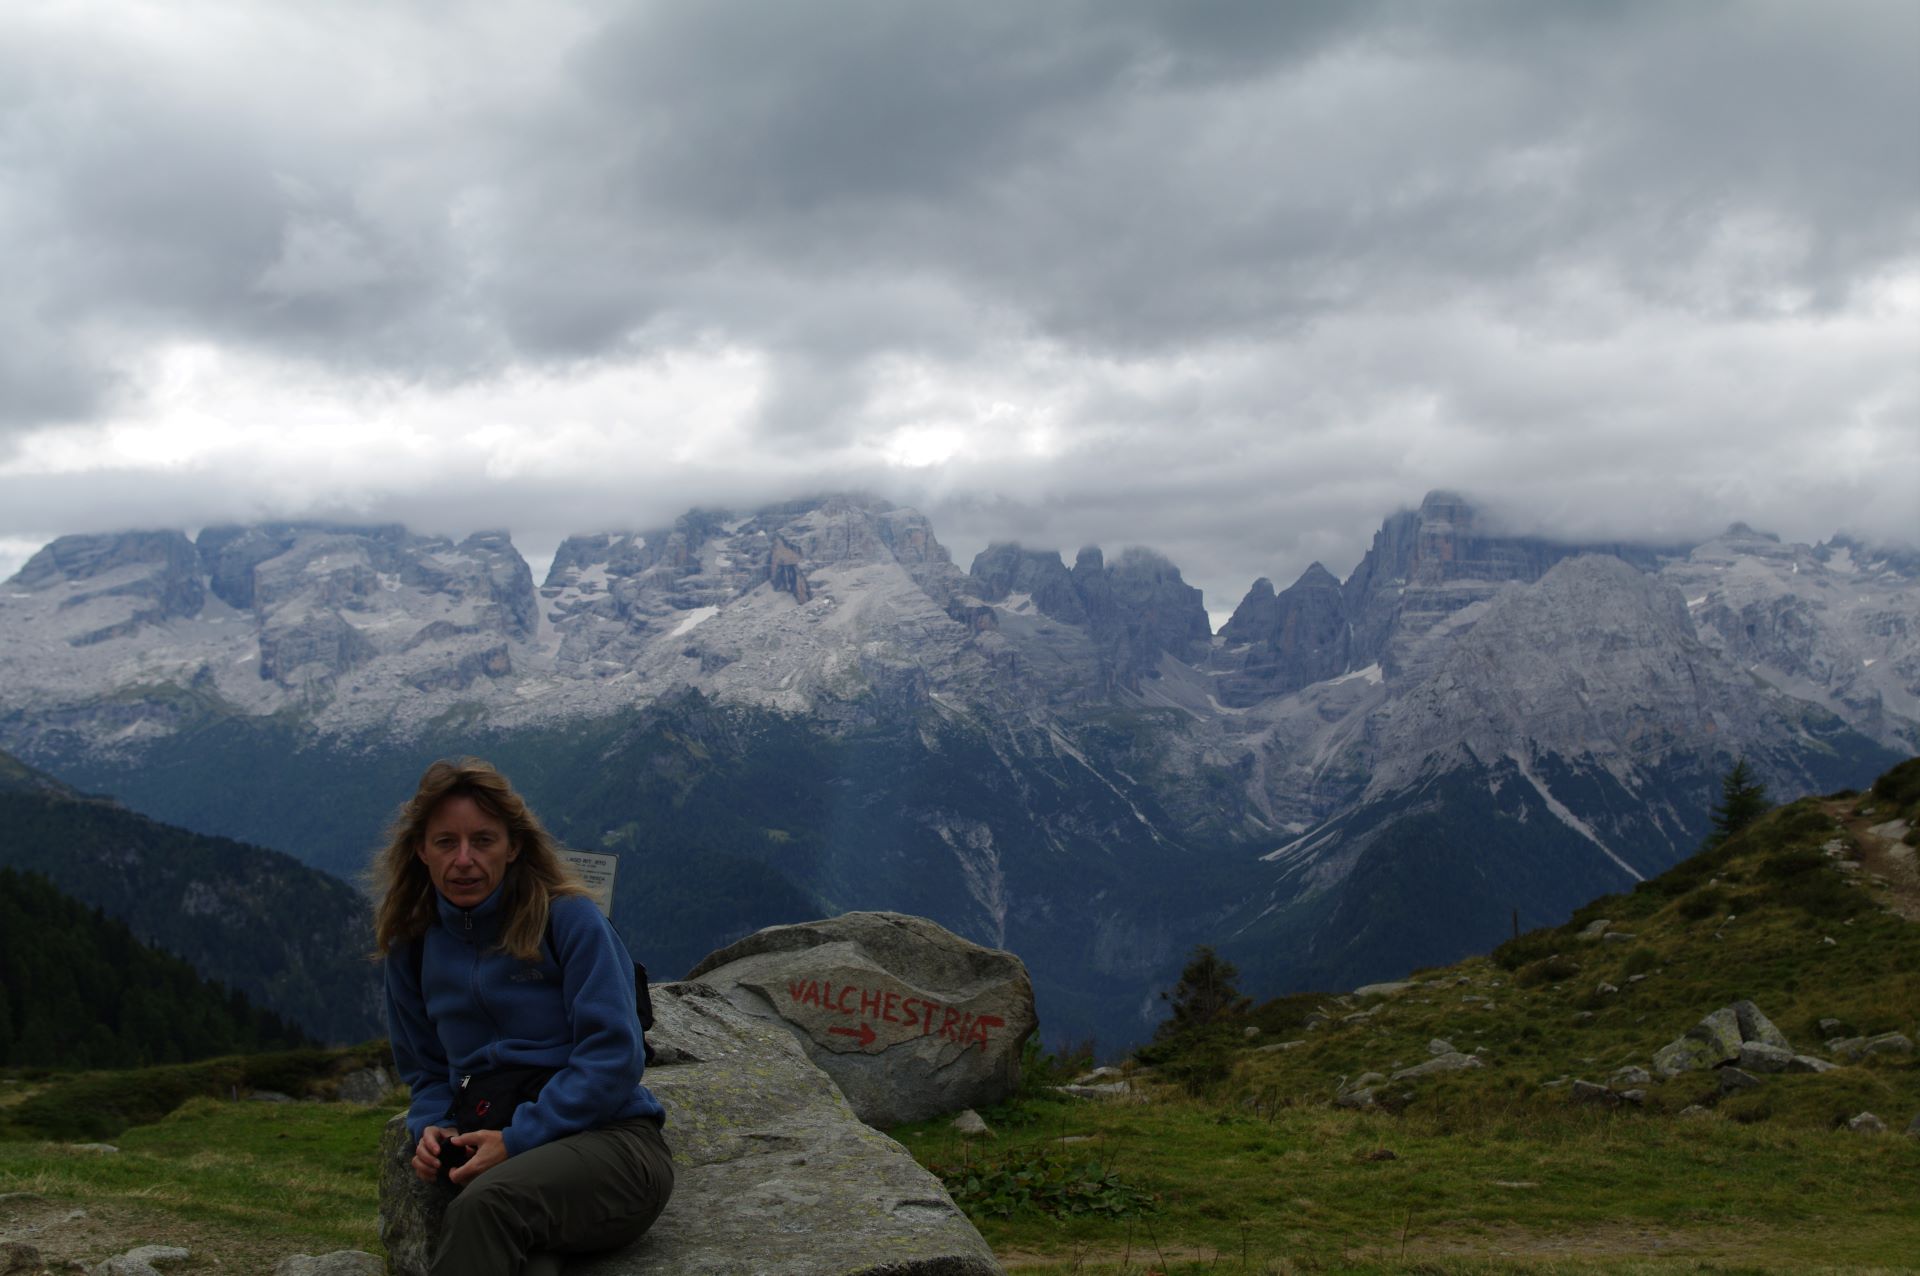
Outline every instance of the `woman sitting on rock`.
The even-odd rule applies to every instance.
[[[644,1064],[632,960],[619,938],[566,868],[555,842],[501,774],[483,761],[464,759],[430,766],[373,866],[377,950],[383,955],[390,1038],[400,1073],[411,1088],[412,1169],[421,1179],[448,1182],[459,1191],[446,1213],[431,1273],[465,1276],[559,1270],[554,1254],[604,1249],[632,1241],[653,1223],[671,1194],[674,1170],[662,1135],[663,1107],[638,1080]]]

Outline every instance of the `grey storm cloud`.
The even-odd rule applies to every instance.
[[[1903,3],[1197,3],[912,4],[872,1],[448,6],[426,3],[18,11],[0,17],[0,442],[137,410],[153,350],[199,343],[325,369],[343,382],[461,387],[530,367],[554,374],[685,350],[741,347],[763,361],[755,463],[785,468],[794,487],[856,481],[928,505],[950,539],[1153,540],[1219,593],[1320,558],[1344,571],[1381,515],[1441,483],[1505,497],[1517,520],[1579,532],[1698,534],[1730,513],[1831,530],[1852,516],[1898,535],[1911,517],[1861,491],[1916,469],[1917,404],[1912,307],[1875,326],[1887,280],[1913,277],[1920,248],[1920,6]],[[963,384],[1021,368],[1008,393],[1048,391],[1057,443],[1046,461],[974,458],[907,474],[808,463],[892,426],[880,404],[904,359]],[[779,483],[746,473],[650,479],[644,501],[772,491]],[[1792,472],[1796,439],[1868,433],[1853,466]],[[241,504],[206,475],[180,477],[154,510]],[[1859,329],[1782,370],[1791,325]]]

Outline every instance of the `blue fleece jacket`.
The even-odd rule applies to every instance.
[[[408,954],[397,951],[384,963],[389,1032],[398,1068],[413,1093],[407,1123],[416,1141],[428,1125],[449,1125],[454,1093],[461,1076],[522,1067],[559,1068],[533,1103],[520,1105],[503,1136],[509,1156],[574,1133],[642,1115],[663,1115],[663,1107],[639,1081],[644,1062],[631,956],[592,900],[575,896],[553,901],[549,938],[538,961],[522,961],[498,948],[502,884],[482,903],[466,911],[437,896],[440,924],[425,935],[418,983]]]

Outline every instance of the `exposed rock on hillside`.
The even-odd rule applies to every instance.
[[[1920,599],[1911,556],[1872,548],[1843,537],[1819,546],[1789,544],[1737,524],[1724,535],[1694,548],[1684,560],[1669,564],[1661,574],[1684,592],[1703,640],[1743,668],[1790,695],[1825,707],[1881,742],[1908,752],[1920,748]]]
[[[1352,666],[1352,628],[1345,614],[1340,582],[1316,562],[1295,583],[1277,595],[1266,578],[1259,578],[1220,632],[1222,647],[1215,655],[1214,666],[1222,670],[1220,700],[1230,706],[1243,706],[1342,674]]]

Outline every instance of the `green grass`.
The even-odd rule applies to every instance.
[[[966,1144],[938,1121],[897,1132],[922,1161],[961,1181],[975,1167],[1037,1166],[1068,1152],[1158,1199],[1153,1211],[1127,1219],[969,1206],[978,1226],[1014,1269],[1087,1272],[1909,1270],[1920,1260],[1920,1211],[1912,1208],[1920,1142],[1898,1134],[1920,1110],[1920,1057],[1880,1058],[1829,1073],[1770,1076],[1759,1089],[1720,1099],[1713,1072],[1648,1085],[1646,1107],[1605,1108],[1574,1102],[1563,1077],[1603,1082],[1621,1065],[1650,1066],[1652,1053],[1711,1011],[1743,997],[1757,1002],[1799,1050],[1825,1056],[1820,1018],[1843,1020],[1847,1035],[1920,1031],[1920,928],[1887,911],[1822,853],[1847,809],[1806,800],[1630,893],[1593,901],[1564,926],[1527,934],[1486,956],[1418,974],[1419,985],[1382,1002],[1299,995],[1264,1005],[1225,1025],[1145,1049],[1135,1064],[1147,1102],[1103,1106],[1027,1097],[984,1115],[997,1132],[990,1145]],[[1378,1087],[1383,1110],[1355,1112],[1330,1106],[1342,1080],[1422,1062],[1434,1037],[1486,1054],[1485,1068]],[[1839,1127],[1859,1111],[1875,1111],[1895,1133],[1868,1138]],[[1595,942],[1576,935],[1599,917],[1632,939]],[[1333,1017],[1323,1029],[1303,1026],[1314,1009]],[[1288,1039],[1305,1045],[1263,1053],[1257,1046]],[[1348,1025],[1340,1017],[1376,1005],[1373,1016]],[[1697,1102],[1712,1107],[1705,1117],[1676,1115]]]
[[[127,1130],[117,1139],[118,1154],[81,1151],[62,1143],[0,1142],[0,1193],[23,1192],[79,1206],[116,1233],[118,1250],[155,1241],[188,1246],[200,1262],[216,1260],[228,1270],[267,1271],[286,1254],[355,1249],[382,1254],[377,1233],[377,1148],[382,1126],[396,1110],[313,1103],[275,1104],[196,1097],[157,1123]]]
[[[1675,1121],[1633,1113],[1495,1103],[1474,1119],[1345,1112],[1306,1103],[1258,1111],[1173,1096],[1145,1104],[1066,1107],[1022,1128],[1001,1131],[990,1151],[966,1145],[936,1122],[899,1132],[923,1162],[1005,1159],[1067,1135],[1092,1137],[1071,1150],[1097,1153],[1117,1177],[1160,1198],[1156,1212],[1140,1218],[975,1216],[995,1251],[1028,1259],[1013,1265],[1045,1270],[1114,1271],[1160,1268],[1160,1254],[1185,1254],[1168,1271],[1404,1270],[1404,1265],[1457,1259],[1466,1271],[1572,1262],[1610,1266],[1642,1258],[1670,1271],[1709,1261],[1721,1269],[1797,1271],[1824,1266],[1898,1268],[1920,1255],[1920,1224],[1907,1189],[1920,1165],[1920,1151],[1908,1140],[1715,1119]]]

